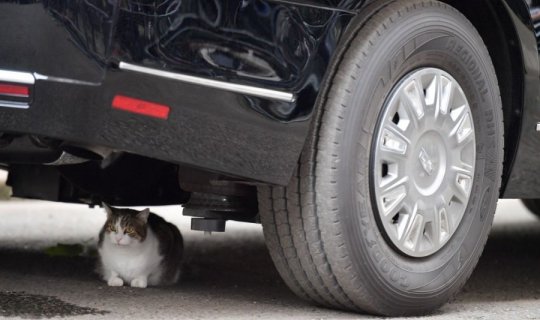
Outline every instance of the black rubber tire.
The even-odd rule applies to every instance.
[[[539,217],[540,217],[540,199],[522,199],[522,201],[526,208],[532,213]]]
[[[319,99],[320,107],[297,169],[287,187],[259,187],[260,213],[268,248],[277,268],[287,285],[300,297],[324,306],[391,316],[426,314],[441,306],[455,295],[471,274],[482,252],[493,220],[502,175],[503,141],[502,106],[495,72],[488,52],[475,28],[461,13],[446,4],[436,1],[409,0],[389,2],[365,19],[344,45],[343,54],[335,64],[335,71]],[[437,252],[425,258],[411,258],[399,253],[385,240],[376,223],[370,189],[370,158],[372,139],[380,111],[389,92],[402,77],[413,70],[426,66],[437,67],[451,74],[463,87],[472,111],[475,129],[477,158],[471,196],[461,223],[449,242]]]

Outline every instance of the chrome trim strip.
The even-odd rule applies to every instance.
[[[306,3],[306,1],[298,0],[271,0],[271,2],[280,3],[304,7],[319,9],[326,10],[331,10],[337,12],[341,12],[351,14],[356,14],[357,12],[353,10],[342,9],[324,5]]]
[[[539,132],[540,132],[540,122],[538,122],[536,126],[536,131]]]
[[[29,108],[29,104],[24,102],[20,102],[4,101],[0,100],[0,107],[20,109],[27,109]]]
[[[188,83],[234,92],[273,100],[277,100],[285,102],[294,102],[296,98],[294,94],[275,90],[267,89],[245,85],[230,83],[222,81],[214,80],[177,73],[150,68],[131,64],[130,63],[120,62],[118,67],[122,70],[125,70],[147,74]]]
[[[0,69],[0,81],[3,82],[11,82],[15,83],[32,85],[35,83],[35,79],[33,75],[31,73],[15,71],[8,70],[4,70]]]
[[[63,83],[79,85],[95,86],[99,86],[101,84],[99,83],[73,79],[67,78],[57,77],[45,75],[34,72],[33,75],[36,80],[40,80],[52,82],[56,82]]]

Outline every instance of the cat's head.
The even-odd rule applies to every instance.
[[[123,246],[133,245],[142,242],[146,238],[147,232],[147,222],[150,212],[148,208],[141,211],[138,211],[130,209],[122,209],[111,207],[104,203],[102,204],[107,213],[107,219],[105,223],[105,231],[106,239],[116,245]]]

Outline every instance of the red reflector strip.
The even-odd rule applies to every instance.
[[[147,116],[162,119],[167,119],[169,115],[170,108],[168,106],[155,103],[143,100],[128,97],[120,95],[116,95],[112,102],[112,107],[116,109],[122,110]]]
[[[3,95],[12,95],[28,97],[29,95],[29,88],[25,86],[18,85],[4,84],[0,84],[0,94]]]

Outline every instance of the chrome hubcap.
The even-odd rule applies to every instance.
[[[451,75],[440,69],[434,68],[424,68],[415,71],[406,76],[394,89],[383,109],[383,116],[377,128],[374,145],[374,158],[372,174],[376,203],[384,231],[398,250],[412,257],[423,257],[433,254],[443,247],[453,235],[462,220],[469,198],[473,181],[476,157],[474,124],[469,104],[461,87]]]

